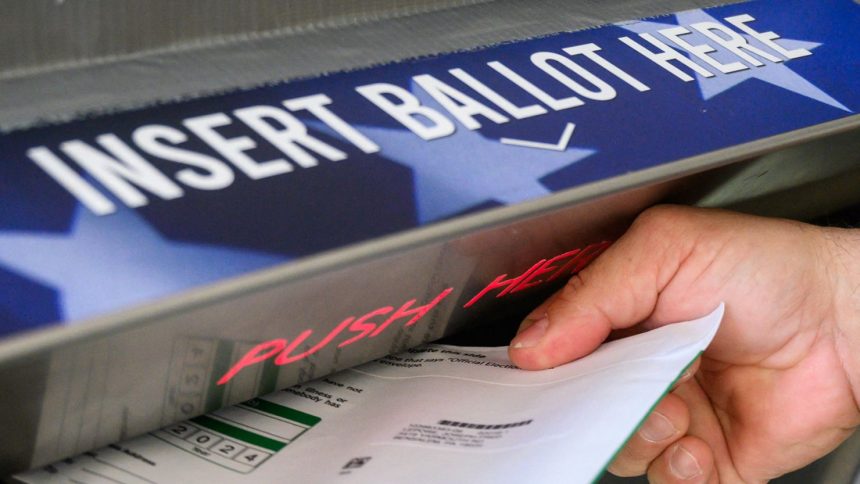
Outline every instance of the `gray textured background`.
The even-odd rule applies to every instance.
[[[41,122],[65,121],[79,115],[133,108],[339,70],[351,69],[413,57],[473,48],[512,39],[519,39],[712,5],[713,0],[576,0],[374,0],[366,1],[328,0],[316,1],[227,0],[0,0],[0,130],[20,129]]]

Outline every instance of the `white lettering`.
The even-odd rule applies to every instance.
[[[532,63],[558,81],[576,93],[589,99],[604,101],[612,99],[616,97],[616,92],[614,88],[584,68],[580,66],[570,58],[557,53],[547,52],[538,52],[530,56]],[[568,70],[576,74],[594,86],[597,90],[591,90],[581,84],[556,68],[553,64],[554,62],[563,66]]]
[[[446,116],[431,108],[422,105],[418,99],[410,92],[398,86],[386,83],[376,83],[357,87],[356,91],[421,138],[425,140],[432,140],[451,135],[456,131],[456,126]],[[419,116],[431,124],[426,124],[415,118]],[[396,98],[397,104],[385,96],[391,96]]]
[[[571,55],[582,55],[591,60],[640,92],[650,91],[649,87],[620,68],[595,52],[602,50],[595,44],[591,43],[581,45],[564,48],[563,51]]]
[[[535,104],[520,107],[512,103],[500,94],[489,87],[460,68],[450,69],[449,73],[480,94],[489,100],[508,114],[516,119],[523,119],[547,113],[546,109],[539,105]]]
[[[116,211],[116,206],[106,197],[76,172],[68,166],[46,147],[41,146],[32,148],[27,151],[27,156],[87,208],[97,215],[106,215]]]
[[[700,32],[711,40],[727,49],[751,65],[759,68],[765,64],[759,60],[743,51],[745,50],[774,63],[782,62],[782,59],[776,57],[749,44],[747,40],[741,35],[727,27],[717,22],[700,22],[691,25],[692,28]],[[725,38],[717,33],[725,34]]]
[[[234,110],[234,115],[291,159],[304,168],[308,168],[318,165],[317,159],[305,150],[302,146],[319,154],[332,161],[341,161],[347,157],[344,152],[310,135],[305,125],[293,115],[282,109],[273,106],[261,105]],[[273,121],[283,127],[276,128],[268,120]]]
[[[689,59],[684,55],[648,33],[640,33],[640,37],[660,50],[657,52],[653,52],[630,38],[625,36],[618,39],[642,55],[685,82],[689,82],[695,79],[671,63],[671,61],[675,61],[691,69],[701,75],[708,78],[714,77],[714,74],[698,64]]]
[[[471,97],[428,74],[414,76],[413,80],[468,129],[473,130],[479,129],[481,125],[473,116],[480,115],[498,124],[509,122],[509,118],[483,104]]]
[[[369,154],[378,152],[380,149],[378,145],[351,126],[325,106],[331,104],[332,100],[327,96],[323,94],[317,94],[309,96],[287,100],[283,102],[284,106],[292,111],[306,110],[312,114],[341,136],[364,152]]]
[[[657,31],[662,35],[683,49],[689,52],[709,65],[726,74],[747,69],[741,62],[733,62],[729,64],[723,64],[707,54],[716,52],[715,48],[708,44],[693,45],[681,38],[683,36],[688,35],[692,32],[683,27],[672,27],[674,28],[662,29]]]
[[[148,154],[166,160],[191,166],[198,169],[204,173],[190,169],[184,169],[177,172],[175,178],[189,187],[204,190],[215,190],[222,189],[230,185],[234,180],[234,173],[226,164],[212,157],[189,150],[172,146],[188,141],[187,136],[179,130],[168,126],[158,125],[148,125],[137,128],[131,135],[135,145]]]
[[[725,20],[744,32],[760,41],[767,46],[788,59],[793,59],[813,55],[810,51],[802,48],[791,50],[786,50],[774,41],[781,37],[772,31],[764,32],[757,32],[745,24],[757,20],[748,14],[735,16],[726,18]]]
[[[113,156],[110,156],[80,140],[64,141],[60,146],[61,150],[98,180],[129,207],[139,207],[148,204],[148,198],[136,188],[143,188],[165,200],[179,198],[184,194],[181,188],[134,151],[114,134],[105,134],[97,137],[96,141]]]
[[[293,167],[286,160],[277,159],[259,163],[247,155],[246,151],[256,148],[256,144],[250,137],[244,136],[227,139],[214,129],[232,124],[231,120],[225,113],[214,113],[212,114],[187,119],[183,121],[184,126],[190,130],[212,148],[252,179],[260,179],[293,171]]]
[[[486,64],[495,70],[515,84],[552,109],[558,111],[583,105],[584,103],[580,98],[573,96],[559,99],[554,97],[547,93],[500,62],[493,61]]]

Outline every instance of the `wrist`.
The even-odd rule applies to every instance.
[[[822,232],[826,254],[824,268],[832,290],[832,302],[836,348],[849,381],[858,407],[860,407],[860,229],[823,228]]]

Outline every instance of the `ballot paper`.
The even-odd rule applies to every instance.
[[[23,482],[145,483],[278,482],[324,483],[481,482],[505,483],[542,482],[586,483],[596,481],[617,452],[672,384],[708,345],[717,331],[724,310],[722,305],[707,316],[606,343],[588,357],[545,371],[518,370],[507,357],[507,347],[463,347],[429,344],[167,427],[161,430],[17,476]]]

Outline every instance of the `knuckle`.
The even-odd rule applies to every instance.
[[[556,307],[564,307],[571,308],[576,302],[578,293],[586,286],[587,270],[576,274],[570,277],[560,291],[558,292],[557,297],[553,304]]]
[[[688,220],[695,209],[680,206],[670,205],[658,205],[649,208],[642,212],[635,220],[633,226],[634,228],[660,232],[674,229],[683,224]]]
[[[633,477],[643,475],[647,472],[649,467],[675,439],[668,442],[651,442],[646,440],[637,432],[626,444],[608,469],[611,473],[619,477]]]
[[[583,272],[578,272],[580,273],[575,274],[569,278],[559,296],[560,298],[564,298],[576,293],[585,286],[585,280]]]

